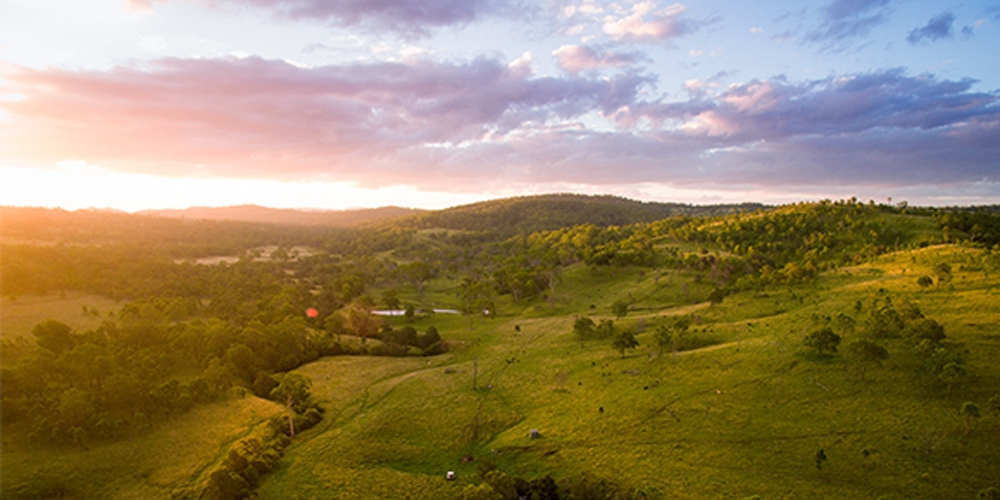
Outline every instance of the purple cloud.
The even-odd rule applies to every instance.
[[[560,68],[574,75],[582,71],[611,67],[620,67],[633,64],[644,58],[642,55],[634,53],[617,53],[610,51],[605,51],[585,45],[563,45],[552,53]]]
[[[888,5],[891,0],[834,0],[822,10],[822,22],[805,34],[804,41],[812,43],[818,43],[826,50],[835,50],[839,48],[843,48],[844,44],[853,39],[865,36],[876,26],[885,22],[888,18]]]
[[[16,68],[4,74],[2,93],[24,97],[0,102],[8,126],[0,128],[0,150],[9,157],[51,162],[75,158],[118,170],[161,174],[353,181],[365,186],[408,184],[436,190],[473,190],[511,184],[565,183],[603,185],[655,182],[679,186],[718,185],[761,186],[818,184],[908,186],[924,183],[1000,182],[1000,92],[974,92],[974,80],[942,80],[929,75],[911,76],[899,69],[797,82],[779,77],[690,92],[687,100],[674,102],[642,100],[654,80],[645,75],[626,72],[612,77],[536,77],[527,63],[483,58],[467,62],[356,63],[306,69],[275,60],[230,58],[213,60],[164,59],[142,70],[122,67],[101,72]],[[596,115],[607,121],[599,130],[588,125]]]
[[[256,58],[197,60],[168,59],[159,61],[146,71],[124,68],[107,71],[81,71],[16,69],[7,76],[12,91],[26,95],[20,102],[1,101],[0,106],[18,125],[0,132],[0,142],[27,155],[54,158],[84,158],[122,165],[144,163],[146,167],[169,173],[179,164],[204,165],[205,171],[219,175],[271,175],[273,166],[287,165],[281,174],[293,176],[320,169],[339,175],[354,175],[348,165],[377,164],[372,159],[428,144],[456,144],[468,141],[494,141],[531,124],[566,120],[593,112],[609,115],[635,101],[638,89],[652,80],[639,74],[621,74],[609,79],[563,78],[535,78],[526,65],[482,58],[462,65],[432,62],[352,64],[305,69],[282,62]],[[22,138],[31,132],[51,139],[45,146]]]
[[[491,16],[522,18],[535,10],[532,4],[519,0],[209,0],[214,2],[236,5],[248,5],[269,11],[278,16],[296,20],[310,20],[326,22],[339,26],[354,26],[397,33],[409,36],[426,36],[429,29],[466,24]],[[152,0],[124,0],[130,3],[149,5]]]
[[[955,15],[949,12],[945,12],[929,20],[924,27],[911,30],[906,39],[909,44],[914,45],[924,41],[934,41],[944,39],[949,39],[953,37],[952,26],[956,18]]]

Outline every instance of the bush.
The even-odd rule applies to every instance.
[[[244,478],[227,468],[220,468],[211,474],[209,480],[209,486],[207,492],[209,498],[216,500],[237,500],[245,498],[250,495],[250,490],[249,485]]]
[[[263,371],[259,371],[256,376],[252,386],[254,394],[262,398],[268,398],[270,394],[279,384],[277,380],[268,373]]]
[[[446,341],[441,340],[431,345],[424,351],[424,355],[429,356],[441,354],[448,352],[450,348]]]

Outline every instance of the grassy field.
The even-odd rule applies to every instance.
[[[886,256],[874,264],[833,271],[812,285],[733,295],[717,306],[691,305],[668,284],[681,277],[662,277],[654,284],[651,273],[619,269],[596,275],[584,267],[566,271],[554,308],[535,308],[529,316],[509,316],[441,330],[461,348],[447,355],[430,359],[326,359],[301,369],[313,377],[320,397],[331,410],[328,420],[293,444],[279,471],[263,480],[260,498],[447,498],[477,479],[477,465],[490,461],[509,473],[529,478],[547,474],[560,479],[588,474],[661,493],[664,498],[870,498],[975,498],[977,491],[1000,482],[1000,421],[985,414],[968,434],[957,412],[962,401],[985,402],[1000,386],[995,360],[1000,358],[998,279],[962,269],[971,251],[950,246]],[[944,398],[944,386],[921,376],[903,340],[889,341],[890,360],[861,381],[839,357],[819,361],[801,344],[814,316],[850,312],[857,301],[867,302],[880,289],[915,302],[926,314],[944,324],[952,346],[964,352],[973,377]],[[572,312],[610,318],[609,303],[632,292],[639,309],[619,323],[631,324],[681,312],[697,314],[701,320],[693,335],[711,336],[715,346],[661,357],[648,331],[637,336],[643,346],[623,358],[603,342],[580,343],[571,335]],[[922,290],[915,281],[939,261],[949,261],[956,270],[949,285]],[[819,470],[814,457],[821,448],[828,458]],[[457,482],[443,480],[449,469],[458,472]],[[529,439],[531,429],[538,429],[542,439]],[[472,390],[474,368],[478,390]]]
[[[685,272],[575,266],[564,271],[552,300],[526,307],[501,299],[497,318],[430,315],[413,324],[421,332],[433,323],[453,348],[447,354],[426,358],[335,357],[322,359],[298,369],[313,379],[315,396],[327,410],[324,421],[296,437],[277,470],[263,478],[257,492],[261,499],[454,498],[465,485],[479,483],[478,469],[486,463],[528,479],[550,474],[559,481],[586,475],[610,479],[658,498],[769,499],[830,498],[875,499],[947,498],[972,499],[985,487],[1000,487],[1000,418],[985,411],[987,400],[1000,391],[1000,278],[976,269],[976,250],[953,246],[938,246],[882,256],[874,263],[826,272],[814,283],[738,293],[715,305],[695,301],[710,289]],[[34,449],[17,429],[3,429],[3,491],[45,491],[68,498],[168,498],[196,490],[233,441],[251,433],[281,407],[247,395],[204,407],[127,440],[79,449]],[[924,372],[904,340],[883,341],[891,357],[861,381],[841,357],[817,358],[802,342],[819,317],[848,313],[861,323],[873,298],[884,295],[911,301],[946,328],[948,346],[964,355],[970,376],[945,396],[945,385]],[[641,347],[622,356],[605,341],[579,342],[571,331],[576,316],[613,319],[611,303],[632,297],[632,311],[616,325],[645,329],[637,335]],[[652,337],[653,326],[678,313],[696,318],[690,334],[703,347],[678,353],[660,352]],[[454,284],[443,277],[429,287],[423,300],[439,308],[455,305]],[[953,268],[951,281],[920,288],[916,280],[944,261]],[[79,315],[82,304],[105,312],[111,305],[73,297],[51,303]],[[985,413],[968,430],[957,409],[967,400],[979,405]],[[8,303],[4,303],[4,336],[30,331],[30,325],[8,330]],[[446,471],[456,471],[457,481],[445,481]],[[818,450],[828,458],[817,467]],[[861,335],[845,335],[842,346]]]
[[[3,498],[52,498],[142,500],[170,499],[189,491],[201,491],[207,479],[204,475],[223,457],[232,443],[241,438],[251,435],[271,417],[283,413],[283,407],[275,403],[250,396],[234,397],[225,401],[201,407],[172,420],[155,424],[151,430],[137,431],[134,437],[106,443],[86,443],[85,447],[59,447],[39,446],[27,439],[28,431],[20,426],[8,426],[3,433]]]
[[[31,338],[31,329],[40,322],[47,319],[53,319],[67,324],[79,331],[95,328],[107,317],[108,313],[117,311],[120,305],[113,300],[105,297],[68,292],[62,295],[58,294],[18,297],[15,301],[4,297],[0,306],[0,339],[15,339],[21,337]]]

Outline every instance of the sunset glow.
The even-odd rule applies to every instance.
[[[81,10],[76,2],[14,0],[5,7],[0,48],[0,204],[136,209],[243,204],[305,208],[343,208],[393,205],[435,209],[489,198],[550,192],[608,193],[648,200],[706,203],[738,201],[782,202],[847,196],[906,199],[919,205],[1000,203],[1000,29],[1000,9],[985,1],[951,5],[926,2],[904,7],[888,0],[748,6],[723,0],[696,3],[572,1],[525,3],[502,0],[417,4],[404,0],[375,4],[271,0],[226,0],[214,3],[185,0],[99,0]]]

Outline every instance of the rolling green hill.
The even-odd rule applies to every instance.
[[[598,226],[616,226],[653,221],[677,215],[701,216],[722,215],[742,211],[751,211],[763,208],[763,205],[751,203],[726,205],[697,206],[673,203],[641,202],[614,196],[592,196],[569,194],[553,194],[499,199],[417,214],[396,222],[401,226],[422,229],[440,228],[458,230],[487,232],[502,237],[587,224]]]
[[[706,216],[683,215],[600,225],[592,212],[581,226],[562,221],[548,229],[480,239],[464,237],[462,231],[486,231],[465,219],[433,221],[377,253],[362,251],[212,265],[175,264],[176,270],[143,275],[151,284],[96,329],[86,312],[76,321],[64,310],[81,307],[78,295],[30,302],[32,318],[51,307],[76,333],[31,344],[30,334],[4,340],[4,498],[417,498],[663,498],[942,498],[973,499],[1000,484],[1000,254],[984,243],[994,237],[991,215],[972,221],[935,210],[862,204],[850,199]],[[142,418],[102,409],[122,422],[114,434],[78,415],[116,400],[96,371],[89,385],[73,371],[93,342],[118,376],[133,371],[150,392],[129,403],[147,413]],[[263,466],[249,441],[269,447],[287,429],[285,404],[267,384],[293,378],[290,372],[310,379],[312,399],[323,410],[321,422],[274,448],[282,457]],[[227,378],[215,396],[175,409],[198,381]],[[542,221],[490,208],[505,231]],[[371,308],[409,308],[413,314],[372,320]],[[39,386],[26,377],[41,366],[54,371]],[[557,199],[537,214],[572,212]],[[81,430],[67,433],[59,419],[75,418]],[[444,344],[422,343],[433,325]],[[394,231],[381,227],[357,238]]]

